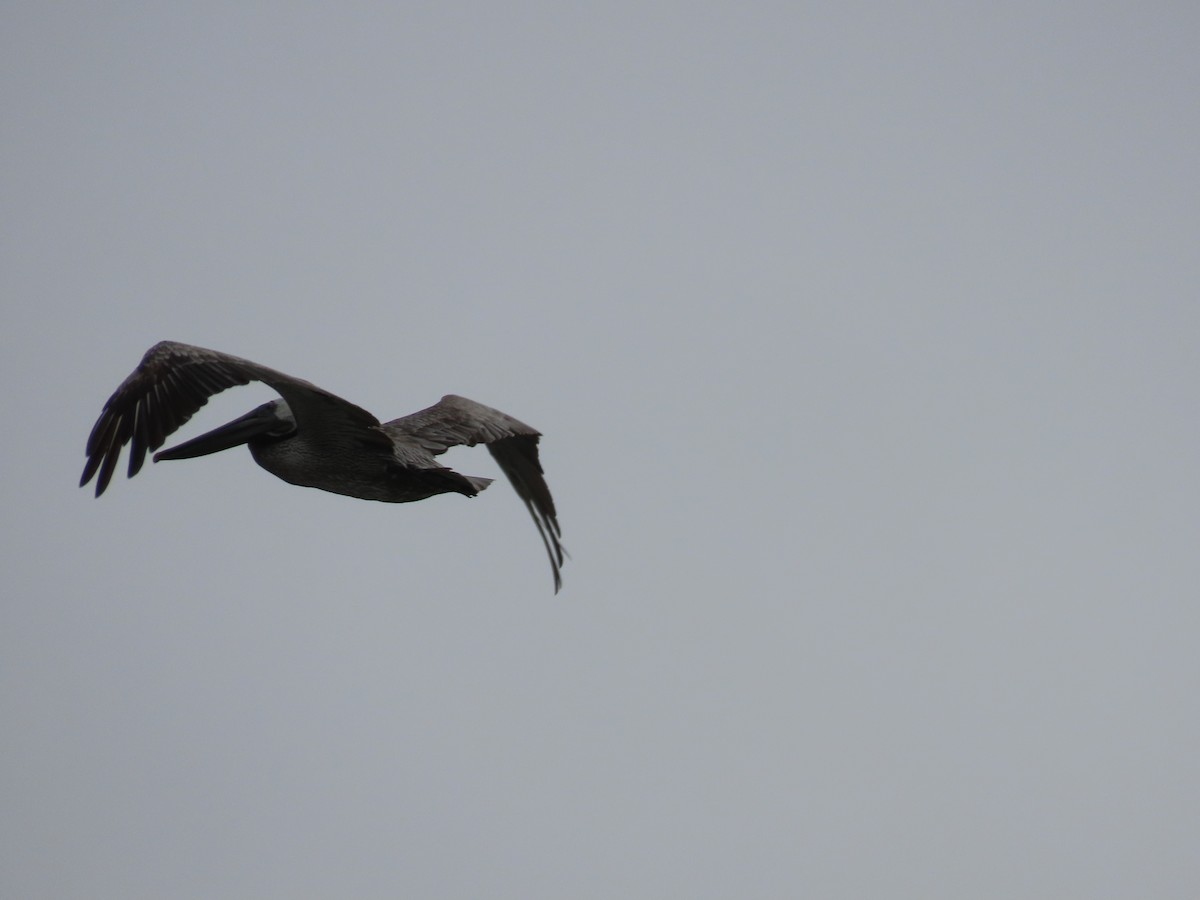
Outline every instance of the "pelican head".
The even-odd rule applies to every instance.
[[[263,404],[244,415],[214,430],[154,455],[154,461],[193,458],[225,450],[259,438],[278,439],[287,437],[296,431],[296,421],[286,402],[278,399]]]

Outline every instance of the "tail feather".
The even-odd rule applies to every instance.
[[[474,476],[464,476],[471,484],[475,488],[476,492],[482,491],[488,487],[493,481],[493,479],[489,478]]]

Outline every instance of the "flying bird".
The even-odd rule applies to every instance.
[[[88,439],[81,488],[97,476],[96,498],[107,489],[123,448],[129,444],[128,477],[132,478],[143,466],[147,452],[156,450],[214,395],[235,386],[261,381],[281,395],[224,426],[153,455],[154,461],[194,458],[245,444],[258,465],[287,482],[357,498],[396,503],[418,501],[443,492],[476,497],[493,479],[462,475],[437,463],[436,457],[452,446],[485,444],[531,514],[550,560],[556,593],[560,589],[564,551],[554,503],[538,455],[539,432],[511,416],[461,396],[447,395],[429,408],[382,424],[369,412],[309,382],[229,354],[167,340],[154,345],[106,403]]]

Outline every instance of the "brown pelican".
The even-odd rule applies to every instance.
[[[212,396],[234,386],[261,381],[282,395],[220,428],[153,455],[154,461],[197,457],[246,443],[257,464],[286,482],[359,498],[399,503],[421,500],[436,494],[455,492],[474,498],[492,479],[462,475],[437,463],[435,457],[453,446],[484,443],[532,515],[551,561],[556,593],[560,587],[564,556],[555,507],[538,456],[539,431],[506,414],[460,396],[448,395],[429,408],[382,424],[367,411],[308,382],[229,354],[166,340],[153,346],[108,400],[87,441],[87,461],[80,483],[81,488],[99,473],[95,493],[98,498],[108,486],[124,445],[130,444],[128,477],[133,477],[143,465],[147,451],[155,451]]]

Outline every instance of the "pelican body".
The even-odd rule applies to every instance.
[[[95,492],[98,498],[108,487],[123,448],[130,444],[128,478],[142,469],[147,452],[154,452],[212,396],[231,387],[257,381],[272,387],[280,396],[213,431],[153,455],[154,461],[193,458],[245,444],[258,465],[286,482],[362,499],[396,503],[418,501],[437,494],[454,492],[473,497],[488,486],[492,479],[463,475],[439,464],[435,458],[453,446],[484,443],[530,512],[550,559],[556,592],[560,587],[564,552],[555,508],[538,456],[539,432],[507,414],[460,396],[448,395],[427,409],[381,424],[371,413],[311,383],[229,354],[166,340],[154,346],[108,400],[89,437],[86,450],[88,458],[80,483],[82,487],[98,475]]]

